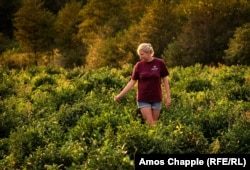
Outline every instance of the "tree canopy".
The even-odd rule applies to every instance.
[[[102,0],[95,0],[89,1],[83,0],[55,1],[56,6],[50,4],[54,1],[43,0],[19,0],[17,4],[10,4],[4,7],[5,1],[0,4],[0,8],[7,11],[6,16],[0,13],[3,18],[3,22],[0,32],[3,35],[0,41],[1,52],[0,59],[1,64],[7,64],[2,61],[7,51],[16,46],[15,41],[18,42],[19,48],[18,52],[33,54],[35,63],[43,63],[44,57],[40,57],[46,53],[55,57],[47,63],[56,64],[62,67],[68,67],[81,66],[91,69],[105,66],[120,67],[126,63],[135,63],[138,59],[136,52],[137,46],[143,42],[150,42],[153,46],[155,50],[155,56],[165,59],[167,63],[170,67],[177,66],[187,66],[199,63],[204,65],[235,64],[248,63],[249,50],[248,46],[240,49],[245,51],[235,50],[236,39],[244,36],[239,34],[239,27],[247,31],[246,24],[250,22],[250,2],[247,0],[206,0],[202,1],[198,0],[171,0],[167,1],[157,0],[140,0],[136,1],[130,0],[125,1],[119,0],[112,0],[108,1]],[[242,46],[246,46],[246,43],[236,42]],[[244,34],[245,39],[249,38],[249,34]],[[10,45],[1,45],[7,42]],[[9,39],[13,41],[6,41]]]
[[[30,52],[34,54],[34,61],[36,65],[38,61],[39,53],[52,50],[53,46],[52,47],[54,40],[54,28],[53,26],[54,22],[54,18],[53,14],[44,8],[43,7],[43,1],[39,0],[24,0],[23,3],[22,7],[15,14],[14,23],[15,29],[16,27],[15,36],[16,40],[18,41],[20,45],[26,52]]]

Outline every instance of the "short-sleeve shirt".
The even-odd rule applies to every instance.
[[[134,80],[138,80],[137,99],[138,102],[162,102],[162,98],[161,79],[169,75],[169,73],[166,66],[164,61],[162,59],[154,57],[152,61],[148,62],[142,61],[137,62],[133,69],[132,77],[130,77]]]

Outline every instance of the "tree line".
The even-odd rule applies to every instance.
[[[215,65],[222,64],[233,65],[235,64],[250,65],[250,4],[249,0],[159,0],[139,0],[135,1],[131,0],[93,0],[89,1],[85,0],[18,0],[14,2],[6,0],[1,0],[0,7],[1,24],[0,29],[0,64],[13,68],[21,68],[32,65],[57,65],[67,68],[72,68],[76,66],[82,66],[87,69],[96,69],[104,66],[119,67],[127,63],[135,63],[138,59],[136,52],[137,45],[143,42],[148,42],[152,44],[155,50],[155,56],[165,59],[168,67],[181,66],[189,66],[198,63],[205,65]]]

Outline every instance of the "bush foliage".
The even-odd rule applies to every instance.
[[[132,65],[126,65],[121,69],[105,67],[95,70],[87,71],[79,67],[71,70],[49,67],[30,67],[24,70],[15,70],[0,68],[1,93],[0,110],[0,169],[108,169],[133,169],[134,155],[138,153],[150,154],[157,153],[170,154],[174,153],[181,154],[195,153],[200,154],[227,154],[231,153],[250,154],[250,93],[249,88],[250,76],[250,69],[246,66],[228,66],[210,67],[197,64],[189,67],[179,67],[171,68],[169,79],[172,97],[172,104],[170,108],[163,107],[159,121],[155,126],[151,127],[145,124],[136,108],[135,93],[135,87],[119,102],[114,102],[113,98],[125,85],[129,79],[132,69]]]

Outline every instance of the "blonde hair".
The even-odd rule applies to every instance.
[[[154,55],[154,51],[152,45],[149,43],[142,43],[138,46],[137,50],[137,54],[140,55],[140,50],[145,51],[143,52],[151,53],[151,57],[152,56]]]

